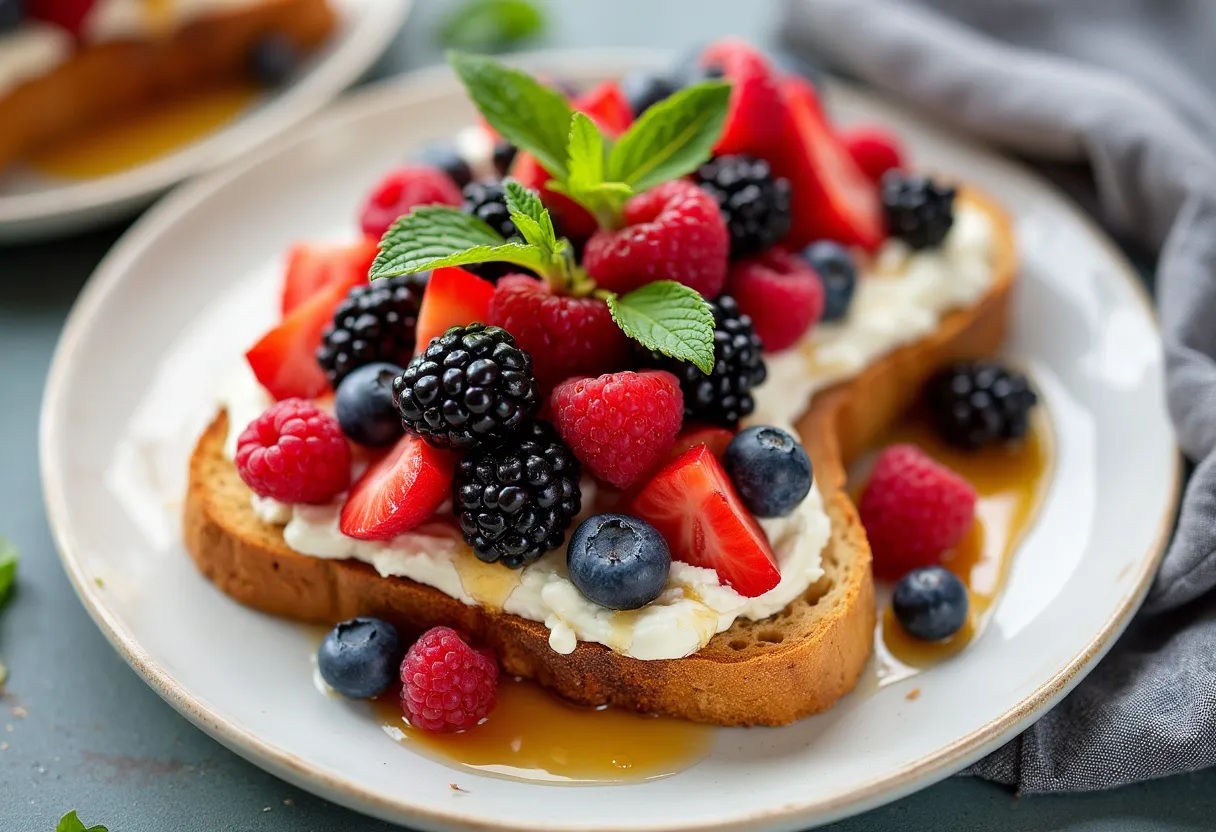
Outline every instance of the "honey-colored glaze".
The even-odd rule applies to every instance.
[[[1018,545],[1033,524],[1049,488],[1054,464],[1054,451],[1049,419],[1041,408],[1032,417],[1030,434],[1021,444],[969,452],[953,448],[941,441],[924,418],[916,414],[900,423],[876,446],[875,451],[862,457],[851,471],[850,489],[855,496],[859,493],[878,450],[896,443],[912,443],[971,483],[978,495],[975,524],[962,543],[944,556],[941,564],[959,576],[968,587],[970,598],[969,620],[961,631],[943,642],[929,643],[909,637],[898,624],[889,605],[880,614],[876,636],[876,654],[879,685],[901,680],[960,652],[981,634],[1006,581]]]
[[[390,737],[405,746],[457,768],[481,774],[526,781],[559,784],[607,784],[644,781],[668,776],[690,767],[709,755],[714,734],[712,727],[670,718],[650,717],[612,708],[590,709],[569,704],[531,682],[507,678],[499,683],[499,703],[483,723],[468,731],[455,734],[434,734],[412,728],[402,715],[396,694],[372,703],[377,718]]]
[[[259,93],[258,88],[249,83],[210,90],[162,104],[145,112],[124,116],[110,124],[41,149],[27,160],[32,166],[43,173],[71,179],[85,179],[115,174],[152,161],[198,140],[231,122],[250,106]]]
[[[508,569],[497,563],[488,563],[469,557],[456,560],[458,574],[465,592],[481,605],[496,610],[501,610],[507,599],[521,581],[520,569]]]

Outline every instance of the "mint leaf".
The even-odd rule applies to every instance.
[[[610,295],[607,301],[613,319],[627,336],[639,342],[648,349],[655,350],[674,358],[693,363],[706,374],[712,373],[714,363],[714,322],[711,307],[696,291],[673,281],[655,281],[622,297]]]
[[[550,214],[541,201],[538,194],[526,188],[514,180],[509,179],[504,182],[505,190],[506,204],[512,220],[526,241],[551,253],[557,249],[557,238]]]
[[[6,539],[0,537],[0,608],[6,603],[14,585],[16,575],[18,556],[17,548]]]
[[[729,106],[730,86],[721,82],[706,82],[686,88],[647,110],[618,141],[608,159],[607,178],[613,181],[625,182],[638,191],[644,191],[661,183],[689,174],[708,160],[722,130]]]
[[[59,822],[56,828],[56,832],[108,832],[107,827],[100,825],[86,828],[83,823],[79,819],[75,810],[73,810],[64,815]]]
[[[494,261],[508,262],[532,269],[544,268],[545,255],[535,247],[516,242],[508,242],[481,220],[453,208],[442,206],[418,207],[411,213],[396,220],[381,240],[380,249],[370,271],[370,279],[377,279],[442,267]]]
[[[604,182],[605,166],[605,144],[603,135],[593,121],[585,114],[576,111],[571,118],[568,141],[568,158],[569,176],[568,181],[572,189],[580,190],[593,187]]]
[[[443,21],[440,31],[440,38],[445,46],[462,48],[478,51],[496,51],[504,49],[539,34],[546,27],[544,12],[529,0],[469,0],[456,8]]]
[[[532,153],[553,177],[567,179],[567,143],[571,112],[569,105],[559,92],[543,85],[525,73],[484,57],[452,52],[449,61],[460,77],[472,99],[487,122],[504,138],[521,149]]]

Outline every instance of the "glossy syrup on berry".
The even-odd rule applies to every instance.
[[[921,642],[904,633],[886,600],[881,603],[876,632],[875,648],[877,684],[881,686],[903,680],[962,651],[984,631],[1002,591],[1018,546],[1034,523],[1050,486],[1054,464],[1054,442],[1048,415],[1041,406],[1032,413],[1030,431],[1022,443],[970,451],[954,448],[937,437],[928,418],[919,413],[911,413],[850,467],[849,490],[856,499],[880,449],[896,443],[912,443],[971,483],[978,493],[975,524],[961,544],[943,557],[942,565],[960,577],[970,592],[970,613],[966,625],[952,637],[942,642]],[[880,599],[890,595],[880,589]]]
[[[644,716],[616,708],[587,708],[568,703],[528,681],[503,676],[499,681],[497,706],[483,722],[471,730],[454,734],[433,734],[413,728],[403,716],[395,692],[372,703],[373,712],[388,736],[404,746],[460,770],[508,779],[568,785],[609,784],[653,780],[683,771],[708,756],[714,735],[713,728],[672,718]]]

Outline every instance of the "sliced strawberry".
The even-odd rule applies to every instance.
[[[366,274],[352,271],[341,281],[336,281],[320,289],[294,308],[280,323],[247,351],[246,358],[258,381],[278,400],[295,397],[315,398],[329,389],[328,381],[316,358],[316,351],[321,342],[322,329],[331,322],[335,308],[346,296],[350,288],[367,279]]]
[[[776,167],[778,174],[790,179],[792,202],[792,225],[785,242],[791,249],[797,249],[814,239],[829,238],[846,245],[856,245],[872,250],[883,240],[884,230],[878,188],[859,167],[827,122],[813,86],[803,78],[789,77],[783,83],[794,129],[790,136],[793,145]]]
[[[715,569],[721,581],[745,597],[756,597],[774,588],[781,578],[774,555],[763,531],[745,507],[721,465],[707,446],[703,444],[689,450],[661,470],[633,499],[629,512],[651,523],[664,537],[671,549],[673,559],[697,566]]]
[[[494,285],[459,267],[435,269],[429,281],[420,306],[417,323],[415,354],[422,354],[433,339],[451,327],[476,322],[488,322],[490,303],[494,293]]]
[[[355,243],[346,245],[319,245],[308,243],[297,243],[289,250],[281,304],[282,314],[286,316],[318,291],[334,283],[341,283],[349,287],[366,279],[378,250],[377,241],[369,236]]]
[[[742,40],[726,39],[710,45],[701,56],[701,64],[706,67],[720,67],[732,86],[730,105],[726,122],[714,151],[716,155],[745,153],[767,159],[776,167],[779,158],[785,150],[789,131],[789,116],[778,76],[762,53]]]
[[[65,29],[74,36],[81,37],[84,28],[85,20],[97,0],[26,0],[25,9],[30,18],[54,24]]]
[[[369,468],[351,489],[340,515],[339,528],[343,534],[360,540],[386,540],[410,530],[430,519],[451,493],[455,457],[450,452],[434,448],[417,437],[406,435],[383,457]]]
[[[632,123],[633,117],[630,105],[627,98],[616,81],[610,80],[602,83],[577,97],[571,104],[574,110],[587,114],[604,131],[611,136],[616,136],[624,132]]]
[[[674,460],[689,450],[702,445],[706,446],[717,460],[721,461],[724,457],[727,447],[734,436],[734,432],[725,428],[695,423],[688,423],[677,437],[675,443],[668,456],[668,461]]]
[[[509,174],[526,187],[538,191],[545,205],[557,219],[564,235],[573,239],[585,239],[597,230],[598,225],[594,217],[584,208],[566,196],[547,189],[546,184],[553,178],[533,155],[524,151],[518,151]]]

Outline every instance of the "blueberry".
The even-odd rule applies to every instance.
[[[757,426],[745,429],[735,436],[728,445],[725,456],[725,468],[746,506],[758,517],[775,517],[787,514],[797,507],[810,491],[812,480],[812,469],[809,457],[795,437],[777,427]]]
[[[6,32],[16,29],[23,19],[23,0],[0,0],[0,32]]]
[[[665,540],[653,526],[638,518],[617,514],[599,514],[589,518],[579,525],[571,537],[567,549],[567,564],[571,581],[591,601],[607,608],[618,610],[638,609],[658,597],[666,585],[671,559],[669,548]]]
[[[356,443],[371,446],[385,446],[393,443],[403,435],[404,431],[392,388],[394,379],[404,372],[402,368],[384,361],[365,365],[350,372],[339,384],[335,397],[335,415],[343,432]]]
[[[272,33],[259,38],[249,53],[249,65],[254,78],[268,86],[280,86],[288,80],[300,62],[300,52],[290,37],[281,33]]]
[[[328,685],[343,696],[356,699],[374,698],[384,692],[397,678],[402,654],[397,630],[388,622],[368,617],[360,617],[339,623],[326,636],[318,650],[317,658],[320,674]]]
[[[504,139],[499,139],[495,144],[493,152],[493,164],[496,171],[499,175],[504,177],[508,174],[517,154],[517,148],[510,142]]]
[[[940,566],[932,566],[914,570],[903,576],[896,585],[892,603],[895,615],[904,630],[913,637],[927,641],[940,641],[957,633],[967,621],[969,606],[968,592],[962,581],[950,571]]]
[[[828,240],[819,240],[808,245],[802,252],[802,256],[821,278],[825,291],[825,305],[822,320],[827,321],[837,320],[845,316],[852,300],[856,284],[856,271],[852,258],[847,249],[835,242]]]
[[[634,116],[638,117],[652,106],[664,100],[677,91],[678,85],[666,76],[654,73],[639,71],[626,76],[621,83],[622,90],[629,103]]]
[[[469,165],[452,145],[438,142],[424,146],[412,156],[412,161],[440,169],[446,173],[456,182],[457,186],[462,188],[472,180],[472,172]]]

